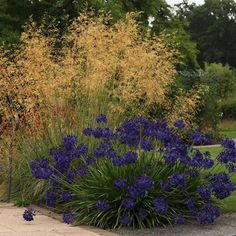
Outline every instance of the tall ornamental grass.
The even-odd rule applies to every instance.
[[[221,201],[231,195],[236,189],[236,185],[231,180],[231,176],[236,170],[236,148],[233,140],[226,140],[222,141],[223,150],[216,159],[212,159],[209,152],[202,152],[184,143],[178,135],[186,124],[181,120],[177,120],[171,129],[165,121],[150,120],[140,116],[124,122],[114,129],[110,128],[106,116],[101,114],[97,116],[95,125],[86,127],[79,136],[67,135],[55,146],[45,151],[43,156],[37,154],[31,157],[27,175],[31,182],[44,184],[42,194],[34,197],[34,202],[40,202],[63,213],[63,219],[66,223],[85,224],[106,228],[118,228],[124,226],[129,226],[135,228],[142,228],[170,224],[182,224],[186,221],[196,220],[201,224],[208,224],[213,222],[221,215]],[[190,136],[192,144],[206,142],[206,138],[202,133],[195,131]]]
[[[21,36],[21,44],[13,47],[11,51],[0,48],[0,154],[2,158],[0,162],[1,176],[0,180],[4,180],[8,174],[12,161],[18,166],[32,155],[20,150],[28,150],[24,144],[31,140],[45,139],[45,145],[53,145],[54,138],[45,134],[45,125],[57,137],[68,134],[72,130],[76,130],[75,134],[90,122],[93,117],[101,112],[105,113],[116,126],[125,119],[134,117],[141,114],[153,118],[157,114],[170,120],[182,119],[189,124],[194,122],[194,118],[200,103],[201,95],[206,89],[202,87],[197,87],[187,93],[178,90],[171,102],[168,93],[175,77],[176,52],[170,49],[164,41],[157,37],[152,36],[149,32],[141,32],[136,18],[137,14],[131,13],[121,20],[114,24],[109,16],[102,13],[98,16],[89,13],[81,14],[79,19],[74,21],[63,36],[59,35],[56,27],[43,25],[39,26],[32,22],[27,25]],[[63,119],[63,127],[59,124]]]

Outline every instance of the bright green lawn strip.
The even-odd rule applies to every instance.
[[[236,130],[223,130],[219,132],[221,133],[220,134],[226,137],[231,138],[236,138]]]
[[[223,199],[224,205],[224,209],[225,207],[224,211],[227,212],[236,212],[236,193],[235,191],[232,195],[224,200]],[[222,147],[213,147],[211,148],[200,148],[201,151],[206,152],[204,151],[209,151],[212,155],[213,158],[216,158],[218,154],[219,154],[222,149]],[[233,182],[236,183],[236,174],[233,174],[232,179]]]

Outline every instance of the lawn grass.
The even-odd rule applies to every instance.
[[[236,138],[236,130],[221,130],[220,133],[221,135],[229,138]]]
[[[218,126],[218,127],[220,134],[226,137],[232,138],[236,138],[236,120],[223,120]]]
[[[234,192],[231,196],[223,200],[223,204],[224,212],[236,212],[236,192]],[[219,153],[221,152],[222,148],[223,147],[209,147],[207,148],[199,148],[199,150],[204,151],[202,152],[209,151],[214,159],[215,158],[216,158]],[[235,184],[236,182],[236,174],[235,172],[232,176],[232,180]]]

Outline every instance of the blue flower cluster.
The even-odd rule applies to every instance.
[[[154,187],[155,183],[154,181],[147,176],[141,176],[136,178],[136,182],[132,185],[129,187],[128,192],[129,196],[134,199],[136,199],[140,197],[142,197],[148,194],[149,191]]]
[[[63,222],[67,224],[71,224],[75,221],[76,217],[76,213],[70,212],[68,213],[64,213],[62,214],[62,218]]]
[[[102,194],[91,206],[97,211],[99,217],[108,212],[112,214],[117,210],[119,214],[115,221],[119,221],[121,225],[130,226],[136,221],[145,223],[149,217],[154,214],[159,217],[169,216],[174,224],[184,224],[186,214],[172,210],[171,196],[175,194],[182,197],[179,209],[185,209],[191,217],[195,217],[201,224],[211,223],[221,214],[216,205],[212,203],[212,197],[220,200],[230,196],[232,192],[236,190],[236,186],[231,180],[228,173],[210,173],[211,169],[217,164],[224,164],[229,172],[234,172],[236,168],[236,150],[235,143],[231,140],[225,140],[221,143],[224,148],[215,162],[208,153],[202,153],[185,143],[177,133],[186,126],[183,120],[177,120],[170,128],[166,121],[152,121],[141,116],[123,123],[115,129],[107,128],[107,119],[105,115],[101,114],[96,117],[97,127],[83,129],[83,135],[87,136],[87,140],[93,141],[97,145],[78,144],[79,140],[76,136],[68,136],[64,137],[60,146],[49,151],[49,156],[31,162],[30,166],[33,176],[38,179],[48,180],[51,184],[51,188],[46,193],[45,197],[46,205],[52,207],[68,202],[72,202],[75,195],[67,186],[77,181],[82,181],[91,174],[91,170],[99,170],[99,163],[106,163],[113,178],[107,178],[111,188],[112,196],[107,193]],[[193,145],[211,143],[200,131],[194,131],[190,137]],[[71,223],[79,216],[71,212],[62,214],[64,222]],[[149,173],[150,166],[154,163],[160,172],[165,169],[161,179],[157,177],[159,173]],[[132,176],[126,176],[126,170],[138,170],[139,174]],[[152,156],[152,162],[148,162],[148,155]],[[143,158],[146,158],[145,163],[141,165]],[[192,182],[198,183],[192,188]],[[143,204],[148,199],[150,204]],[[138,220],[133,219],[138,216]],[[65,187],[62,182],[66,183]],[[115,199],[111,201],[107,199]]]
[[[165,192],[170,192],[177,188],[178,189],[181,191],[184,191],[187,186],[187,182],[186,177],[184,174],[180,173],[181,174],[174,174],[169,177],[166,181],[160,181],[160,185],[161,189]]]
[[[110,208],[110,203],[109,205],[108,201],[104,200],[98,200],[96,203],[96,205],[97,209],[101,212],[105,212],[106,211]]]
[[[30,208],[28,209],[26,209],[23,214],[23,219],[26,221],[33,221],[34,219],[35,214],[36,216],[36,211],[34,209]]]
[[[155,211],[159,214],[161,215],[166,214],[169,208],[169,206],[167,202],[166,202],[164,198],[156,198],[153,203]]]
[[[199,131],[194,131],[190,136],[190,140],[191,140],[193,145],[208,145],[212,144],[212,140],[208,138],[202,133]]]
[[[230,173],[235,172],[236,172],[236,145],[234,141],[235,140],[227,139],[226,139],[221,142],[221,143],[224,148],[224,150],[219,154],[218,159],[220,162],[224,164]]]

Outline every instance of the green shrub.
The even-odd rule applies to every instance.
[[[234,160],[236,151],[234,143],[230,140],[225,140],[223,144],[225,149],[216,161],[212,160],[209,153],[202,153],[198,150],[193,149],[182,141],[177,134],[185,126],[182,120],[174,122],[174,128],[169,128],[165,121],[153,121],[140,117],[124,122],[114,130],[107,127],[105,115],[99,115],[96,119],[98,126],[94,128],[86,128],[81,136],[65,136],[61,144],[57,143],[54,148],[48,147],[48,154],[45,153],[46,149],[40,144],[35,143],[32,148],[36,154],[29,164],[33,177],[29,178],[30,169],[27,177],[31,183],[45,182],[46,189],[42,189],[45,194],[44,199],[47,205],[63,212],[63,219],[66,223],[87,224],[105,228],[118,228],[122,226],[130,226],[134,228],[151,227],[164,224],[181,224],[185,220],[196,219],[202,224],[212,223],[220,214],[218,207],[220,200],[229,196],[235,189],[235,184],[231,182],[227,171],[235,171]],[[205,142],[207,138],[201,133],[196,131],[191,134],[193,144]],[[42,195],[33,201],[42,200]],[[34,149],[34,145],[41,148]]]
[[[228,99],[221,104],[221,110],[223,114],[223,118],[226,119],[235,119],[236,121],[236,98],[231,98],[233,99]]]

